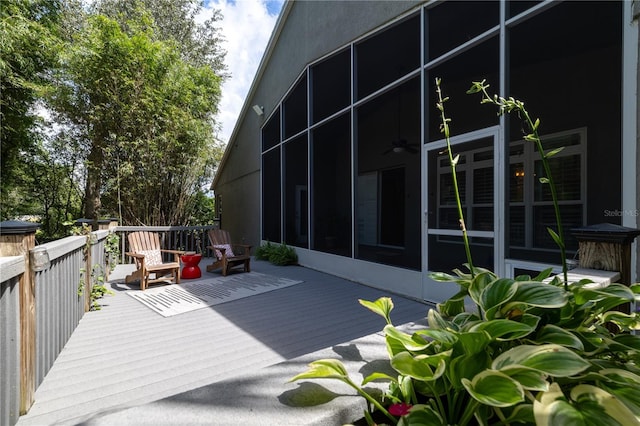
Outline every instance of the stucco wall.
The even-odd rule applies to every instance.
[[[234,238],[244,238],[247,243],[257,245],[260,240],[260,167],[261,161],[260,128],[277,107],[279,102],[308,64],[340,47],[344,46],[365,34],[423,3],[422,1],[297,1],[287,3],[283,7],[287,17],[280,26],[279,36],[269,57],[264,60],[260,81],[256,82],[245,104],[244,113],[239,118],[236,128],[227,148],[226,158],[222,165],[213,188],[216,194],[222,196],[223,216],[223,227],[231,232]],[[264,115],[259,116],[251,109],[252,105],[264,106]]]
[[[636,28],[640,23],[640,0],[634,0],[632,6],[632,15]],[[640,90],[640,31],[638,31],[638,51],[637,55],[638,61],[636,79],[636,90]],[[636,243],[636,275],[635,280],[640,280],[640,243]],[[640,209],[640,173],[636,173],[636,206]],[[636,128],[636,147],[640,147],[640,119],[637,119]],[[636,149],[636,170],[640,170],[640,149]],[[640,115],[640,98],[636,93],[636,113]],[[636,226],[640,229],[640,216],[636,216]]]

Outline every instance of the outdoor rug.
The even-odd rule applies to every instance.
[[[125,292],[164,317],[168,317],[243,298],[291,286],[303,282],[294,280],[272,276],[260,273],[252,272],[235,274],[225,277],[208,277],[195,280],[184,280],[179,284],[173,284],[150,288],[144,291],[136,290],[130,290]]]

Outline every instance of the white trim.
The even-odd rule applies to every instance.
[[[441,139],[424,145],[422,153],[423,169],[422,193],[425,216],[423,238],[422,299],[432,302],[440,302],[454,295],[458,289],[458,285],[435,282],[429,276],[431,271],[429,267],[429,244],[428,240],[430,235],[444,235],[461,236],[461,230],[443,229],[438,228],[430,229],[428,223],[428,212],[433,207],[428,205],[429,193],[429,186],[427,182],[429,176],[428,157],[429,153],[447,147],[447,139]],[[501,138],[501,128],[497,125],[450,137],[450,143],[452,147],[464,143],[486,138],[492,138],[494,177],[494,208],[500,208],[500,203],[505,203],[504,184],[504,161],[503,156],[494,154],[499,150]],[[505,229],[499,227],[502,219],[498,218],[499,214],[494,214],[494,231],[476,231],[470,230],[466,233],[471,237],[479,237],[492,238],[494,242],[493,247],[494,260],[493,271],[504,272],[504,255],[498,257],[499,253],[504,253],[504,247],[500,247],[500,241],[504,241]],[[497,187],[503,188],[501,191]]]
[[[358,259],[354,259],[329,253],[295,247],[295,251],[298,256],[298,263],[305,267],[318,270],[323,272],[330,271],[328,278],[335,276],[389,292],[423,301],[421,283],[422,272]]]
[[[552,273],[557,274],[562,273],[562,267],[559,265],[516,259],[505,259],[505,278],[515,278],[515,268],[534,270],[532,271],[542,271],[549,268],[552,268]]]

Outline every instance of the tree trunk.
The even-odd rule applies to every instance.
[[[103,151],[100,145],[94,142],[92,145],[87,164],[87,175],[85,191],[85,197],[84,214],[85,218],[92,220],[92,230],[97,230],[98,226],[99,212],[101,207],[100,190],[102,183],[103,155]]]

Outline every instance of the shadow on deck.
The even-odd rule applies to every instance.
[[[250,407],[253,400],[262,402],[261,412],[273,423],[282,409],[301,395],[289,393],[302,385],[308,389],[311,384],[292,384],[274,389],[264,385],[270,378],[290,377],[305,370],[305,364],[319,357],[342,357],[358,371],[374,359],[366,357],[383,347],[383,338],[377,334],[384,326],[384,320],[359,305],[358,299],[375,300],[389,293],[299,266],[278,267],[265,262],[253,261],[252,271],[279,277],[304,281],[299,284],[170,317],[163,317],[126,294],[121,279],[127,271],[120,269],[110,277],[118,290],[101,300],[102,310],[86,314],[36,393],[36,402],[28,414],[20,418],[18,426],[48,424],[227,424],[241,406]],[[395,324],[422,322],[430,305],[392,295],[395,307],[391,317]],[[242,424],[265,424],[265,418],[248,417]],[[337,395],[354,392],[339,387],[331,391]],[[203,277],[219,278],[219,274],[203,272]],[[322,407],[314,416],[322,425]],[[298,418],[297,424],[309,424],[314,422]],[[356,349],[351,341],[359,341]],[[208,263],[204,258],[200,267]],[[280,418],[280,424],[289,424]]]

